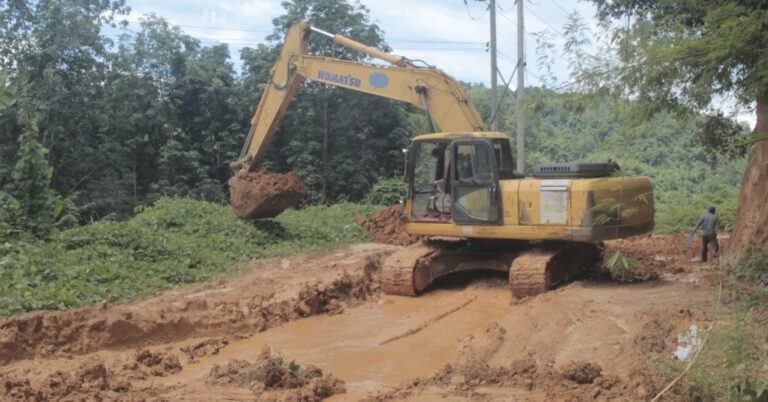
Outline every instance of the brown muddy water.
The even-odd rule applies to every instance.
[[[331,372],[346,383],[347,393],[335,396],[332,400],[358,400],[369,392],[387,385],[395,385],[412,378],[432,373],[450,361],[457,343],[488,323],[508,314],[512,297],[503,278],[485,278],[462,290],[438,289],[416,298],[393,296],[384,296],[378,300],[336,316],[320,315],[294,321],[244,340],[231,343],[216,355],[201,358],[199,363],[185,367],[179,374],[163,379],[168,385],[203,381],[214,364],[225,365],[231,359],[257,360],[263,346],[267,345],[280,352],[287,361],[295,360],[298,364],[311,364]]]

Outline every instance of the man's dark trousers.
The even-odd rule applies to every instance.
[[[708,244],[711,243],[713,244],[713,250],[715,254],[719,253],[719,244],[717,240],[717,234],[710,234],[708,235],[702,235],[702,262],[706,262],[707,260],[708,248]]]

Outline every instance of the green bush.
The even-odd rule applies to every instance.
[[[395,204],[402,200],[406,193],[406,188],[404,180],[398,176],[394,178],[382,178],[375,184],[366,196],[366,203],[373,205],[387,205],[387,206]]]
[[[706,214],[709,206],[715,206],[721,225],[721,231],[726,232],[732,231],[738,208],[738,192],[734,189],[714,193],[709,196],[699,196],[691,201],[683,200],[673,203],[656,204],[656,211],[655,218],[656,224],[655,233],[689,233],[702,215]]]
[[[120,302],[150,294],[156,290],[194,282],[209,280],[236,269],[237,263],[257,258],[320,251],[366,240],[367,236],[353,221],[354,214],[368,215],[377,209],[373,206],[346,204],[310,207],[300,211],[288,210],[275,219],[251,222],[238,220],[227,206],[193,200],[163,198],[128,221],[122,222],[99,222],[55,234],[47,241],[31,239],[0,244],[0,317],[41,309],[61,310],[103,301]]]

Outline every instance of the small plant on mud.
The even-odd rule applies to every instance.
[[[620,251],[616,251],[616,253],[610,258],[606,264],[606,266],[610,273],[613,279],[621,281],[628,281],[635,277],[637,273],[643,270],[644,266],[638,261],[632,258],[622,255]]]

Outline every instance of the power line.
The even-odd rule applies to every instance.
[[[555,3],[555,5],[566,13],[566,15],[570,15],[571,13],[562,6],[555,0],[551,0],[554,5]]]
[[[487,12],[489,9],[487,6],[485,9],[478,17],[473,17],[470,12],[469,7],[467,0],[464,1],[464,2],[467,13],[470,19],[476,21],[483,17],[486,11]]]
[[[249,32],[268,33],[272,33],[272,31],[252,29],[240,28],[236,28],[216,27],[210,26],[188,25],[177,25],[175,26],[197,29],[223,30],[226,31],[244,31]]]
[[[564,39],[568,40],[567,39],[559,30],[550,24],[545,20],[529,8],[527,8],[527,11],[533,15],[542,22],[549,27],[556,33]]]

